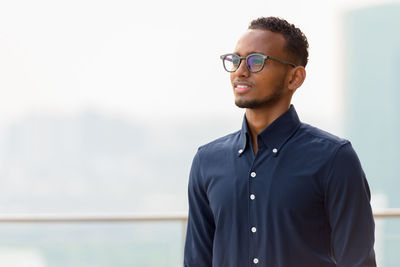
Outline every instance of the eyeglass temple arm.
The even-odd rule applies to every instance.
[[[269,59],[285,64],[287,64],[295,68],[298,66],[288,61],[282,60],[268,56],[268,60]]]

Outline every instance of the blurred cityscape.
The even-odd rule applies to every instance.
[[[240,127],[240,117],[238,123],[215,117],[203,121],[196,119],[185,121],[185,119],[171,121],[166,124],[148,125],[107,117],[95,112],[84,112],[72,117],[51,117],[44,115],[36,115],[22,120],[0,130],[0,212],[109,212],[113,213],[124,212],[181,212],[187,210],[186,192],[187,188],[187,179],[193,155],[201,144],[198,142],[217,138],[219,134],[235,131]]]

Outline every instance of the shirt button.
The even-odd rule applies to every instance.
[[[250,176],[251,174],[251,177],[254,177],[252,178],[256,177],[256,172],[251,172]]]
[[[243,149],[239,149],[238,152],[239,154],[243,153]]]
[[[274,153],[277,153],[278,151],[279,150],[275,148],[271,151]]]
[[[255,199],[255,195],[253,194],[251,194],[250,197],[251,200],[254,200]]]
[[[254,234],[257,230],[256,227],[252,227],[251,230]]]
[[[259,261],[258,258],[254,258],[253,261],[254,264],[258,264]]]

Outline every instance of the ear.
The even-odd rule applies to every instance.
[[[294,93],[296,90],[296,89],[300,87],[304,81],[306,77],[306,72],[304,67],[302,66],[298,66],[294,68],[290,71],[290,72],[288,84],[288,89]]]

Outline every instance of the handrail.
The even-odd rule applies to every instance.
[[[105,223],[114,222],[112,223],[135,222],[164,222],[169,221],[182,222],[186,223],[187,219],[187,213],[163,214],[151,214],[113,213],[86,213],[82,214],[46,213],[19,213],[15,214],[11,213],[0,213],[0,223],[91,223],[89,222]],[[383,218],[400,217],[400,208],[393,208],[389,209],[379,209],[374,212],[374,218]]]
[[[10,213],[0,214],[0,224],[3,223],[118,223],[141,222],[178,222],[182,224],[182,234],[181,238],[182,246],[181,257],[183,260],[183,249],[185,242],[186,230],[188,217],[187,214],[179,213],[181,214],[135,214],[125,213],[121,214],[111,213],[94,213],[76,214],[54,213],[20,213],[14,214]],[[400,217],[400,208],[395,209],[382,209],[374,212],[374,218],[381,218]]]
[[[105,222],[103,223],[114,222],[164,222],[168,221],[185,222],[187,221],[187,214],[135,214],[125,213],[121,214],[113,213],[89,213],[75,214],[67,213],[69,214],[59,213],[21,213],[15,214],[7,213],[5,214],[0,214],[0,223],[70,223],[74,223]]]
[[[400,208],[390,208],[388,209],[383,209],[375,210],[373,213],[375,218],[385,218],[396,217],[400,217]]]

